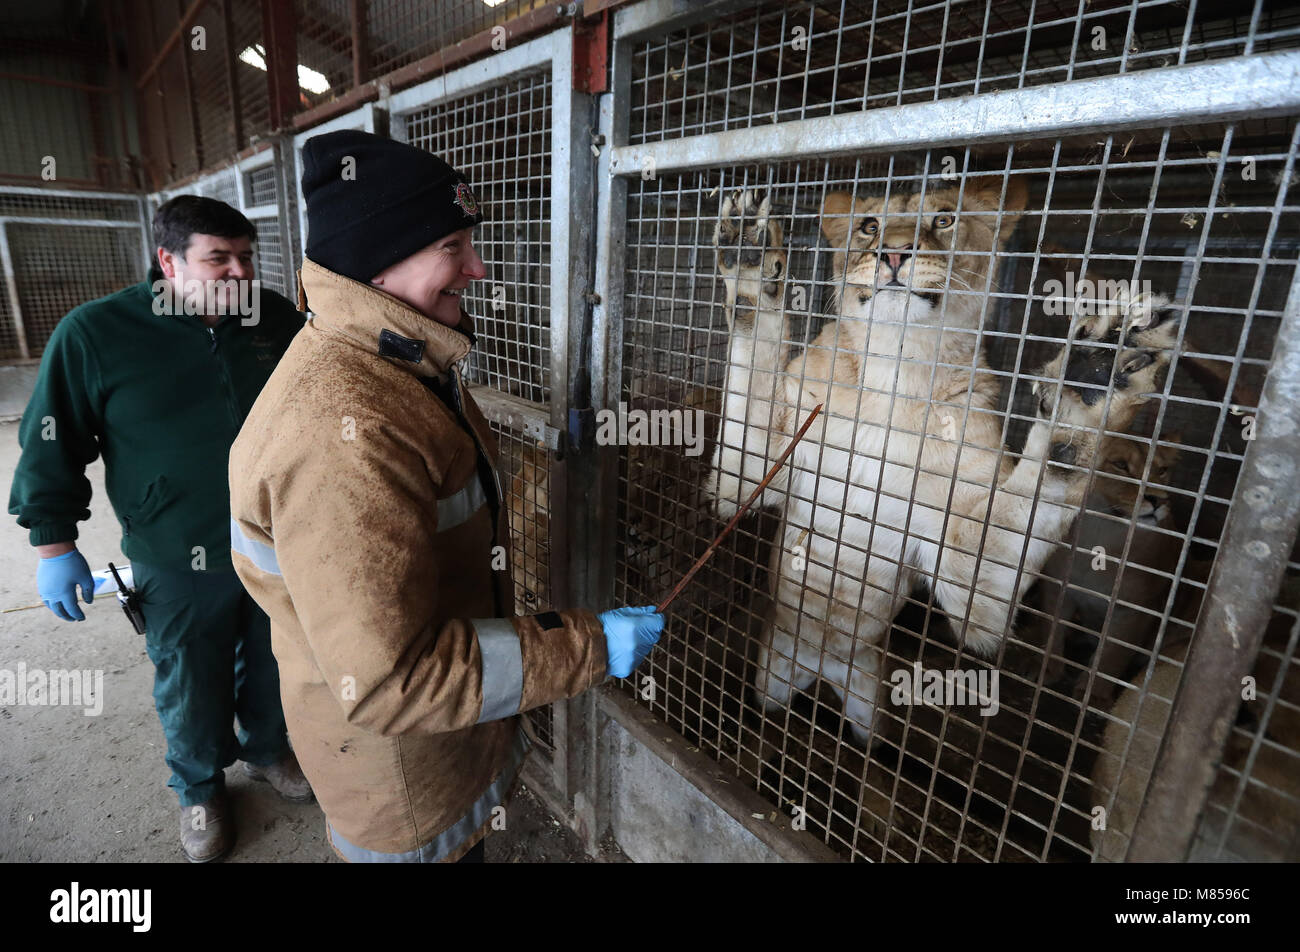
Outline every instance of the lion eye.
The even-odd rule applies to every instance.
[[[863,235],[870,237],[874,237],[878,232],[879,226],[877,220],[873,218],[864,219],[859,228]]]
[[[949,212],[942,212],[933,218],[932,227],[935,231],[951,227],[955,222],[955,215]]]
[[[1129,466],[1125,460],[1114,460],[1113,465],[1117,470],[1123,473],[1129,473]]]

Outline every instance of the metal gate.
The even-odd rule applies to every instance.
[[[38,360],[56,324],[68,311],[82,303],[111,293],[144,278],[141,254],[146,248],[139,197],[120,193],[0,186],[0,314],[0,362],[13,363]]]
[[[746,826],[770,842],[824,844],[844,859],[1018,861],[1185,858],[1295,859],[1300,853],[1300,683],[1296,669],[1294,400],[1300,206],[1295,190],[1300,80],[1300,13],[1269,4],[1062,3],[683,4],[652,0],[616,12],[607,203],[600,225],[600,314],[609,411],[705,420],[706,445],[698,454],[648,438],[618,450],[615,602],[654,603],[722,526],[712,499],[743,500],[817,401],[828,405],[781,479],[672,610],[665,640],[625,693],[771,806]],[[1074,410],[1062,403],[1087,358],[1106,366]],[[1111,319],[1151,330],[1120,345],[1102,333]],[[866,274],[889,267],[907,294],[893,297]],[[1124,392],[1133,372],[1151,396],[1139,402]]]

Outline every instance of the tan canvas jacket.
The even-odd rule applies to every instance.
[[[470,338],[423,315],[375,287],[339,276],[307,259],[300,276],[313,318],[296,337],[258,398],[229,455],[233,562],[247,590],[269,615],[285,715],[295,751],[326,815],[331,843],[344,859],[379,861],[455,861],[484,836],[494,807],[505,801],[528,747],[517,713],[576,694],[606,677],[606,649],[602,626],[591,612],[549,612],[514,618],[506,506],[501,505],[494,436],[453,366],[470,352]],[[429,387],[436,380],[447,403]]]

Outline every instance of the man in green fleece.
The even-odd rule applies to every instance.
[[[289,747],[267,617],[244,590],[230,562],[228,452],[250,408],[304,320],[289,301],[253,281],[254,226],[234,208],[211,199],[186,194],[159,207],[152,224],[157,259],[149,280],[75,308],[58,323],[45,349],[34,393],[18,431],[22,449],[9,504],[40,556],[36,579],[41,598],[56,615],[68,621],[84,621],[75,588],[89,604],[94,583],[86,560],[76,548],[77,522],[89,518],[90,485],[84,468],[101,453],[105,461],[107,494],[122,527],[122,550],[130,561],[146,624],[146,649],[156,668],[154,697],[165,735],[171,787],[179,794],[182,848],[194,863],[218,859],[234,844],[233,816],[226,802],[223,769],[240,759],[251,778],[268,781],[286,799],[307,802],[313,795]]]

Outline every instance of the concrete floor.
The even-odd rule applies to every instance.
[[[165,744],[152,701],[153,668],[145,652],[143,636],[136,634],[111,594],[83,606],[86,622],[65,623],[40,604],[35,585],[36,558],[24,531],[8,513],[0,522],[0,610],[36,604],[37,608],[0,614],[0,669],[87,669],[103,671],[103,710],[96,716],[86,716],[81,707],[16,705],[0,708],[0,861],[57,861],[186,862],[179,846],[177,800],[166,786]],[[295,805],[281,801],[267,785],[249,781],[236,764],[225,773],[236,811],[238,843],[227,862],[339,862],[325,841],[323,814],[315,804]],[[488,837],[488,862],[589,862],[576,837],[525,790],[510,803],[506,830]],[[98,461],[87,471],[93,487],[92,518],[80,527],[79,547],[94,571],[126,562],[119,549],[120,529],[105,499],[103,463]],[[19,453],[16,423],[0,423],[0,470],[6,500]],[[616,847],[603,850],[595,862],[623,860]]]

